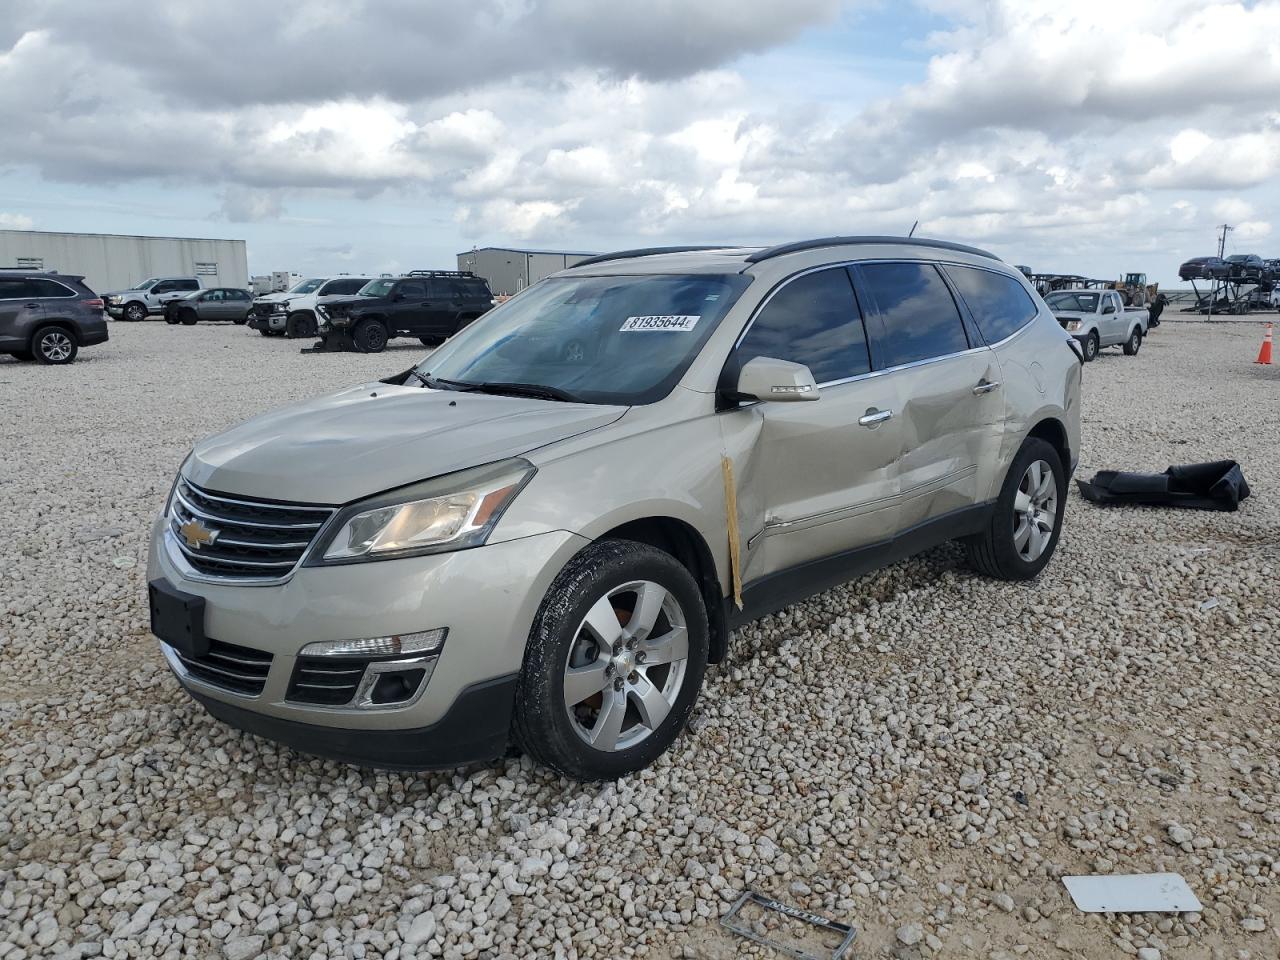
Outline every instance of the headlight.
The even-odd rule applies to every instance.
[[[1081,321],[1073,320],[1068,322],[1066,328],[1069,331],[1078,331],[1081,327]]]
[[[328,529],[313,548],[307,564],[349,563],[450,551],[483,545],[505,510],[536,471],[533,465],[522,459],[515,458],[415,484],[347,507],[334,518]]]

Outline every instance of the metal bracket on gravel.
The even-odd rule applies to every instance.
[[[840,960],[848,955],[856,936],[856,930],[853,926],[828,919],[791,906],[749,890],[741,895],[731,908],[721,919],[722,926],[739,935],[798,960]],[[742,907],[749,903],[810,925],[820,930],[831,932],[843,938],[831,954],[822,955],[814,954],[756,933],[739,914]]]

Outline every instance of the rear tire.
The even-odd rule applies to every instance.
[[[565,776],[586,781],[616,778],[643,769],[669,748],[683,728],[697,698],[706,667],[709,635],[707,614],[699,588],[688,570],[670,555],[647,544],[619,540],[594,543],[573,557],[552,583],[533,623],[518,684],[513,716],[513,739],[526,753]],[[647,617],[639,613],[643,605],[651,612]]]
[[[358,352],[381,353],[386,347],[388,340],[387,328],[380,320],[370,319],[359,322],[353,333],[353,341]]]
[[[1140,328],[1134,327],[1128,339],[1123,345],[1123,353],[1128,356],[1133,356],[1137,355],[1141,347],[1143,338]]]
[[[47,365],[63,365],[73,362],[78,352],[78,345],[75,335],[64,328],[51,325],[39,328],[33,336],[31,352],[39,363]]]
[[[1032,436],[1026,440],[1011,464],[985,531],[964,540],[970,565],[978,572],[996,579],[1015,581],[1032,579],[1038,575],[1053,556],[1061,532],[1067,493],[1066,476],[1059,454],[1050,443]]]
[[[436,336],[423,336],[418,338],[423,345],[433,347],[438,346],[443,342],[443,338]]]

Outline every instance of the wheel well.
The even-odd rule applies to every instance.
[[[1056,419],[1050,418],[1041,421],[1033,427],[1028,436],[1044,440],[1054,447],[1058,453],[1065,471],[1069,474],[1071,470],[1071,452],[1066,431],[1062,423]]]
[[[707,610],[709,626],[709,662],[719,663],[727,653],[728,631],[723,600],[712,554],[702,536],[689,524],[671,517],[652,517],[628,522],[612,529],[599,538],[628,540],[648,544],[670,554],[689,570],[700,588]]]
[[[54,318],[44,320],[33,330],[29,341],[29,345],[28,349],[34,349],[35,337],[40,331],[47,327],[56,327],[61,329],[68,334],[78,346],[80,339],[79,334],[74,324],[62,319]]]

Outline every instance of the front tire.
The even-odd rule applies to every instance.
[[[304,311],[289,315],[286,325],[286,336],[290,338],[306,338],[315,337],[317,333],[317,324],[315,318]]]
[[[706,668],[709,630],[707,614],[699,588],[689,571],[672,556],[647,544],[619,540],[594,543],[572,558],[551,585],[534,621],[518,683],[513,721],[513,738],[528,754],[567,777],[587,781],[612,779],[643,769],[670,747],[684,726],[695,703]]]
[[[1031,580],[1039,574],[1052,557],[1060,535],[1067,493],[1066,477],[1059,453],[1050,443],[1032,436],[1026,440],[1011,464],[985,531],[964,540],[970,565],[984,575],[1003,580]]]
[[[362,321],[358,324],[353,333],[353,341],[358,351],[372,353],[382,352],[386,347],[388,340],[388,332],[384,324],[378,320],[371,319]]]
[[[1143,337],[1140,329],[1136,326],[1132,331],[1128,339],[1123,345],[1123,353],[1128,356],[1133,356],[1137,355],[1142,344]]]
[[[131,302],[123,308],[123,318],[131,322],[139,322],[147,319],[148,311],[145,305],[137,302]]]
[[[63,365],[73,362],[78,352],[78,344],[74,334],[61,327],[55,326],[46,326],[37,330],[32,339],[31,351],[38,362],[47,365]]]
[[[198,321],[198,314],[193,310],[187,309],[180,312],[179,316],[180,320],[183,325],[195,325]]]
[[[1093,331],[1088,336],[1083,346],[1084,362],[1091,362],[1097,358],[1100,350],[1100,339],[1097,332]]]

